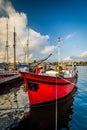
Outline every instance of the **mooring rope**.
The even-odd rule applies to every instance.
[[[58,75],[59,77],[60,78],[69,83],[76,86],[76,84],[71,82],[68,80]]]
[[[26,106],[17,108],[16,107],[12,108],[0,108],[0,111],[7,110],[22,110],[27,108],[31,108],[30,107],[25,105]]]
[[[40,105],[30,106],[32,105],[28,106],[25,105],[24,107],[20,107],[16,108],[18,107],[14,108],[16,107],[12,108],[13,107],[9,108],[0,108],[0,111],[7,110],[22,110],[28,108],[35,108],[33,107],[37,108],[35,107],[41,107],[47,105],[47,104],[41,104]],[[60,78],[73,85],[86,92],[87,92],[87,89],[82,88],[81,86],[77,86],[76,84],[71,82],[64,78],[60,76],[59,75]],[[58,85],[56,84],[56,128],[57,126],[57,95],[58,97],[57,92],[58,87],[57,89]],[[56,82],[57,84],[57,76],[56,78]],[[48,103],[51,104],[55,104],[51,102],[52,103]]]
[[[12,108],[13,107],[9,108],[0,108],[0,111],[7,110],[22,110],[28,108],[35,108],[33,107],[37,108],[35,107],[41,107],[47,105],[45,104],[42,104],[33,106],[29,105],[31,106],[26,106],[26,105],[23,107],[17,107],[19,106]],[[55,107],[56,111],[56,129],[57,127],[57,95],[58,97],[57,93],[57,88],[58,90],[57,86],[58,88],[57,81],[57,76],[56,79],[56,109]],[[65,80],[65,81],[70,83],[74,85],[75,85],[75,84],[65,79],[60,76],[61,79]],[[52,102],[48,104],[54,104]]]
[[[73,85],[77,87],[82,90],[82,91],[87,92],[87,88],[83,89],[85,88],[82,88],[79,84],[78,86],[74,83],[71,82],[64,78],[60,76],[59,75],[60,78]]]
[[[10,108],[0,108],[0,111],[7,110],[23,110],[24,108],[24,110],[28,108],[33,108],[46,106],[47,104],[40,104],[36,105],[32,105],[34,106],[28,105],[23,106],[25,107],[20,107],[16,108],[18,107]],[[48,105],[53,104],[54,104],[54,102],[50,102],[49,104],[48,102]]]

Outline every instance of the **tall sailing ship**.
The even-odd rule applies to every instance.
[[[11,65],[9,64],[9,60],[8,56],[9,58],[8,53],[8,46],[9,48],[8,39],[8,21],[6,25],[7,30],[7,34],[6,45],[6,62],[5,63],[1,63],[0,66],[1,64],[0,74],[0,78],[2,78],[16,75],[18,74],[18,71],[16,69],[16,38],[15,40],[16,35],[15,28],[14,29],[14,34],[13,32],[14,38],[14,42],[13,46],[14,50],[14,61],[13,65]]]

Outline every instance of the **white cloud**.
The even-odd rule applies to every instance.
[[[82,58],[86,58],[87,56],[87,51],[84,52],[80,55],[77,57]]]
[[[16,12],[15,11],[15,10],[12,5],[10,1],[6,0],[0,0],[0,16],[8,16]]]
[[[64,38],[67,40],[75,36],[76,32],[74,32],[69,34]]]
[[[48,54],[53,52],[53,50],[57,47],[55,46],[45,46],[41,52],[41,54]]]
[[[71,61],[69,60],[74,61],[87,61],[87,51],[84,52],[77,56],[69,56],[63,59],[65,61]]]
[[[72,61],[71,57],[69,56],[63,59],[65,61]]]
[[[5,51],[6,41],[6,37],[7,29],[6,31],[7,18],[8,20],[8,35],[9,51],[9,58],[11,62],[13,59],[13,37],[14,27],[15,25],[16,37],[16,54],[17,60],[23,61],[25,58],[25,46],[27,42],[28,36],[28,29],[29,31],[29,44],[30,50],[29,54],[30,58],[34,59],[33,58],[34,55],[34,58],[37,54],[37,57],[42,55],[41,54],[40,52],[44,49],[42,48],[48,44],[49,36],[47,35],[42,35],[38,32],[37,32],[34,30],[30,28],[29,30],[27,27],[27,18],[26,14],[22,12],[20,13],[16,11],[10,1],[6,0],[0,0],[0,61],[5,59],[3,59],[4,55],[3,57],[3,51]]]
[[[29,31],[29,35],[30,39],[29,37],[30,41],[30,47],[33,48],[33,46],[35,50],[35,46],[37,49],[41,44],[41,46],[48,43],[49,36],[47,35],[42,35],[39,33],[31,29]]]

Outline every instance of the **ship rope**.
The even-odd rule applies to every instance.
[[[12,107],[11,105],[11,108],[7,107],[3,108],[0,108],[0,111],[7,110],[19,110],[23,109],[21,110],[25,109],[24,110],[28,108],[32,108],[41,107],[46,105],[48,104],[39,104],[41,105],[30,106],[24,105],[26,106],[20,107],[16,106],[18,107]],[[70,83],[71,84],[75,85],[77,87],[83,91],[87,92],[87,89],[85,89],[78,85],[78,86],[75,84],[69,81],[68,80],[63,78],[64,77],[59,76],[60,78]],[[57,86],[59,85],[56,84],[56,110],[57,108],[57,88],[58,90]],[[48,103],[51,104],[55,104],[52,102]],[[56,78],[56,82],[57,82],[57,76]],[[56,116],[57,119],[57,114]],[[57,111],[55,112],[57,113]]]
[[[58,75],[59,77],[60,78],[69,83],[76,86],[77,85],[64,78]]]
[[[22,109],[26,110],[28,108],[34,108],[41,107],[47,105],[47,104],[39,104],[41,105],[30,106],[26,105],[22,107],[17,107],[19,108],[16,107],[14,107],[8,108],[9,107],[5,108],[0,108],[0,111],[7,110],[24,110]],[[50,103],[49,104],[55,104],[52,102]]]
[[[87,89],[85,89],[79,85],[78,86],[74,83],[71,82],[64,78],[60,76],[59,75],[60,78],[69,83],[80,89],[85,92],[87,92]],[[85,81],[85,80],[81,78],[81,79]]]

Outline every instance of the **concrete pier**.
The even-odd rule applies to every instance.
[[[1,90],[4,90],[6,87],[6,90],[10,88],[18,86],[18,84],[21,84],[19,83],[23,84],[24,82],[24,81],[20,74],[6,78],[0,79],[0,93],[0,95],[2,91]]]

